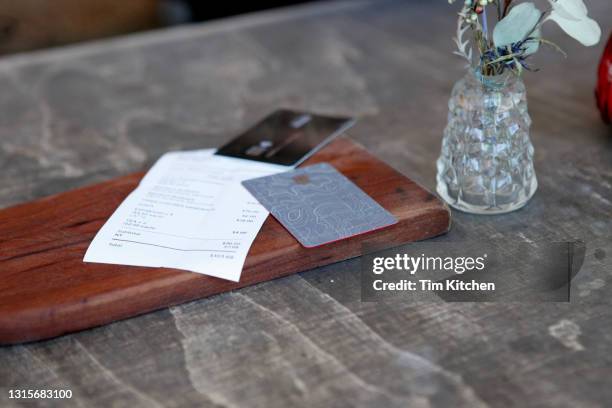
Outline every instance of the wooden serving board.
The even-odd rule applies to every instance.
[[[363,242],[389,246],[432,237],[446,232],[450,224],[449,209],[432,194],[371,155],[362,147],[345,138],[339,138],[312,157],[304,165],[329,162],[399,219],[398,224],[382,230],[312,249],[303,248],[274,218],[268,217],[249,252],[239,283],[174,269],[83,263],[82,259],[91,240],[121,202],[137,185],[144,173],[139,173],[12,207],[0,211],[0,345],[48,338],[108,323],[159,309],[299,272],[361,255]]]

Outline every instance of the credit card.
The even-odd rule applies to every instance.
[[[338,135],[344,132],[354,124],[355,120],[351,118],[326,116],[317,114],[283,109],[275,112],[265,118],[248,130],[219,149],[215,154],[288,166],[297,166]]]
[[[387,227],[397,223],[397,219],[351,181],[326,162],[269,176],[247,180],[241,183],[304,247],[310,248],[315,247]]]

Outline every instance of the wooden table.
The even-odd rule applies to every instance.
[[[0,348],[0,406],[19,406],[19,401],[9,399],[8,389],[72,389],[73,397],[64,406],[348,407],[606,406],[611,403],[612,343],[612,131],[599,120],[593,97],[595,66],[604,44],[585,49],[550,24],[545,34],[568,52],[567,60],[547,49],[536,58],[543,72],[526,75],[540,189],[527,208],[507,216],[478,217],[455,212],[452,233],[437,239],[462,245],[484,239],[503,244],[504,240],[565,240],[579,238],[587,242],[587,259],[574,283],[571,304],[381,304],[361,302],[357,259],[48,341]],[[446,103],[453,83],[462,75],[462,62],[452,55],[453,11],[444,1],[329,2],[49,51],[18,55],[0,60],[0,206],[4,207],[143,169],[167,150],[217,146],[279,105],[361,117],[350,135],[402,172],[434,190],[435,165],[447,112]],[[590,0],[590,11],[607,33],[612,26],[612,8],[608,0]],[[31,404],[43,406],[55,403],[38,399]]]

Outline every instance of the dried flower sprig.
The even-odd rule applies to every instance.
[[[460,17],[457,21],[457,33],[455,38],[452,38],[457,46],[457,50],[453,52],[453,53],[462,57],[466,59],[471,66],[472,60],[472,51],[471,47],[468,47],[469,43],[469,40],[464,40],[463,38],[466,32],[471,26],[464,24],[463,20]]]
[[[559,47],[541,36],[541,26],[548,21],[554,21],[569,35],[586,46],[594,45],[600,40],[601,30],[598,24],[588,16],[588,11],[582,0],[548,0],[550,7],[547,11],[541,11],[531,2],[520,2],[516,0],[465,0],[458,16],[456,37],[453,39],[457,46],[455,53],[472,63],[472,48],[469,40],[463,39],[469,28],[473,34],[473,44],[480,54],[476,64],[483,75],[498,75],[509,69],[519,75],[524,70],[534,70],[527,64],[527,58],[536,53],[541,44],[549,45],[562,52]],[[497,21],[492,31],[489,27],[488,6],[495,6]],[[457,0],[447,0],[452,4]]]

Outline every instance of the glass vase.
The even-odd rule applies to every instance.
[[[476,70],[471,70],[455,84],[449,103],[448,123],[444,132],[441,154],[437,162],[437,193],[451,206],[462,211],[478,214],[499,214],[516,210],[524,206],[537,190],[537,182],[533,165],[533,148],[529,136],[530,118],[528,112],[525,86],[521,78],[510,72],[497,76],[483,76]]]

